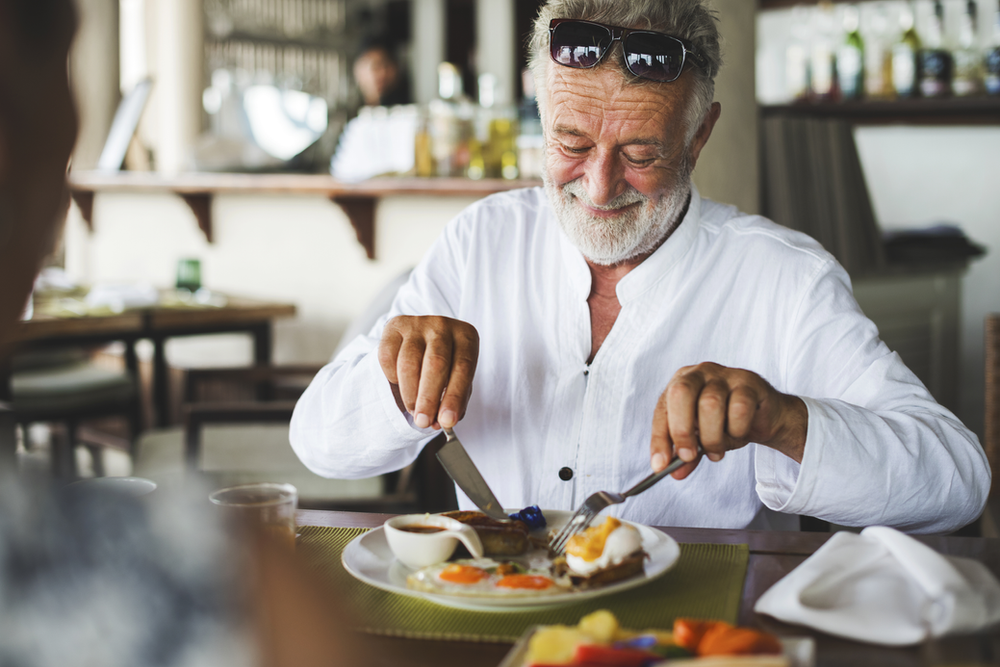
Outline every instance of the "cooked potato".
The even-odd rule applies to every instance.
[[[593,643],[591,639],[577,628],[560,625],[555,625],[541,628],[533,634],[529,642],[527,657],[527,664],[546,664],[555,665],[572,663],[577,646],[588,643]]]
[[[579,623],[579,630],[588,635],[596,641],[603,644],[609,644],[614,641],[619,630],[619,623],[613,614],[607,610],[598,610],[582,618]]]

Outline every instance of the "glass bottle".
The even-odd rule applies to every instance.
[[[810,83],[811,95],[814,101],[827,101],[833,98],[835,90],[835,20],[833,7],[829,2],[821,2],[816,8],[813,18],[813,31],[809,62],[810,66]]]
[[[941,0],[934,0],[934,10],[924,42],[924,47],[920,51],[919,59],[920,79],[920,91],[922,96],[930,98],[947,96],[950,91],[953,66],[951,54],[943,48],[943,5]]]
[[[434,176],[436,171],[432,151],[431,125],[427,109],[419,108],[418,115],[417,130],[415,135],[414,158],[414,171],[416,176],[423,177]]]
[[[918,92],[917,82],[918,78],[917,59],[921,46],[920,40],[915,27],[915,12],[912,0],[903,7],[900,15],[901,35],[893,47],[892,54],[892,82],[894,91],[897,97],[904,98],[911,98],[916,96]]]
[[[866,41],[864,90],[867,96],[873,99],[888,99],[894,96],[891,80],[891,57],[889,23],[885,3],[879,2],[872,9],[868,23],[869,28]]]
[[[785,86],[787,98],[793,101],[800,101],[808,98],[810,89],[809,60],[808,46],[810,39],[810,10],[802,6],[795,6],[792,10],[791,38],[786,48],[785,55]]]
[[[428,106],[431,149],[436,176],[465,176],[470,160],[470,141],[472,137],[472,106],[463,92],[460,72],[454,64],[445,62],[438,65],[439,91],[439,98],[432,101]]]
[[[845,8],[844,15],[844,23],[845,37],[836,54],[836,62],[838,82],[841,95],[844,100],[855,100],[861,97],[864,89],[864,42],[859,31],[860,23],[860,14],[858,8],[852,4]]]
[[[984,77],[984,86],[987,93],[991,95],[1000,95],[1000,0],[998,0],[994,18],[992,37],[984,61],[985,76]]]
[[[495,75],[488,73],[479,75],[479,106],[476,133],[481,149],[482,174],[490,178],[516,179],[518,175],[516,139],[518,131],[517,111],[513,106],[501,103],[502,95]],[[478,164],[474,154],[469,169],[470,177],[476,178]]]
[[[982,57],[976,43],[977,19],[977,4],[975,0],[967,0],[965,10],[962,14],[959,33],[959,46],[953,54],[954,64],[954,74],[952,82],[952,91],[955,96],[970,96],[980,93],[982,86]]]

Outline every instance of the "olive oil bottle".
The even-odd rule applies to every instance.
[[[911,98],[917,96],[919,91],[918,57],[921,47],[921,42],[915,27],[915,12],[912,1],[902,8],[900,19],[901,35],[892,50],[892,81],[894,92],[898,98]]]

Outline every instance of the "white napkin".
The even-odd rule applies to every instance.
[[[121,312],[127,308],[138,308],[155,306],[159,301],[159,293],[151,283],[124,283],[122,284],[103,284],[95,285],[88,293],[85,300],[89,308],[107,307],[114,312]]]
[[[970,559],[944,556],[907,535],[888,527],[868,527],[859,534],[839,532],[798,567],[770,588],[756,603],[754,610],[786,622],[805,625],[827,633],[865,642],[898,646],[915,644],[933,636],[976,631],[1000,620],[1000,583],[982,563]]]

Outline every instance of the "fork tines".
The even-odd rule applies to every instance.
[[[551,540],[549,544],[549,549],[553,552],[558,555],[563,553],[566,545],[573,536],[580,533],[590,525],[597,514],[584,505],[573,516]]]

